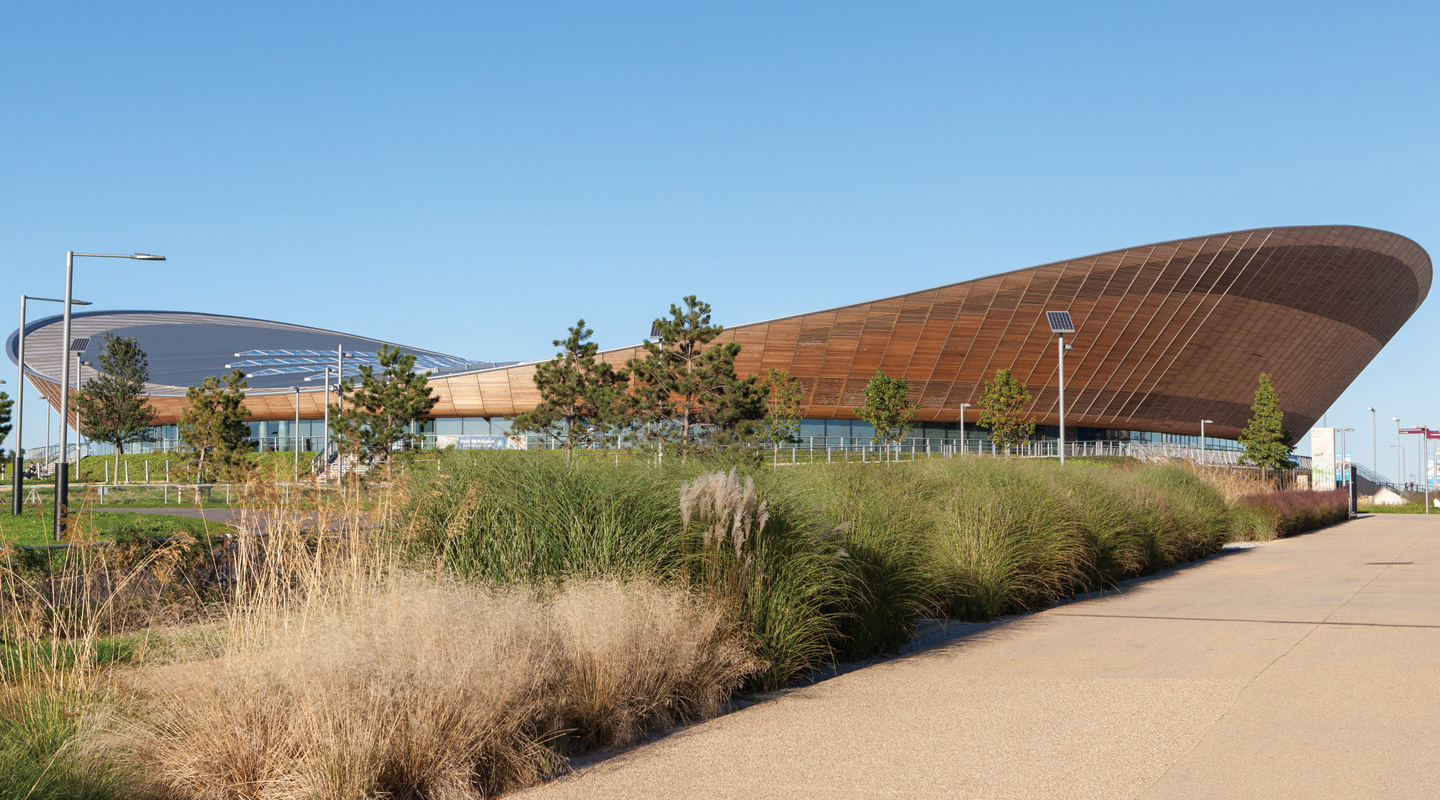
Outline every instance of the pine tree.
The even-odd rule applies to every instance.
[[[552,341],[561,351],[552,360],[537,366],[533,379],[542,399],[536,407],[517,416],[512,429],[517,432],[538,432],[564,443],[568,464],[575,448],[591,445],[601,440],[605,432],[620,422],[624,413],[628,375],[624,370],[617,371],[610,364],[597,360],[598,344],[589,341],[594,331],[586,327],[582,318],[570,329],[568,339]]]
[[[178,421],[179,436],[195,455],[196,479],[198,484],[211,475],[232,480],[240,478],[247,464],[242,455],[251,449],[247,441],[251,431],[246,423],[249,412],[243,403],[247,386],[245,374],[236,368],[224,378],[206,377],[199,386],[188,387],[186,395],[188,406],[182,413]]]
[[[91,439],[113,445],[116,475],[120,456],[126,444],[154,440],[152,427],[156,413],[146,400],[143,389],[150,376],[147,356],[135,338],[116,337],[106,331],[100,352],[98,374],[86,382],[75,399],[79,425]]]
[[[908,398],[909,390],[906,378],[888,376],[878,369],[864,388],[865,405],[854,410],[859,418],[870,423],[876,429],[872,441],[888,445],[898,444],[905,437],[915,416],[915,408]],[[898,449],[895,455],[898,460]]]
[[[407,431],[408,426],[429,414],[438,400],[428,386],[428,377],[414,371],[415,355],[402,353],[398,348],[383,345],[376,356],[382,371],[378,377],[369,364],[359,367],[359,384],[349,377],[341,383],[341,393],[347,397],[344,411],[331,405],[331,431],[341,449],[353,455],[383,464],[389,477],[395,446],[402,442],[415,442],[420,436]]]
[[[985,392],[976,405],[981,409],[979,424],[989,429],[991,438],[998,446],[1007,449],[1029,439],[1035,432],[1035,423],[1024,411],[1033,398],[1026,387],[1006,369],[997,370],[993,379],[985,383]]]
[[[1281,470],[1291,468],[1290,456],[1293,449],[1293,443],[1289,434],[1283,427],[1283,413],[1280,408],[1280,400],[1268,374],[1261,372],[1251,409],[1253,414],[1238,438],[1244,449],[1240,459],[1241,463]]]
[[[742,433],[746,423],[763,418],[765,405],[756,377],[738,378],[733,365],[741,347],[733,341],[707,347],[724,329],[710,323],[711,307],[692,296],[683,297],[684,309],[671,304],[669,317],[655,320],[659,342],[645,341],[646,356],[629,360],[627,368],[635,380],[630,412],[635,421],[646,428],[654,441],[671,441],[684,453],[701,446],[706,438],[714,441]]]

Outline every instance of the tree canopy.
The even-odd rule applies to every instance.
[[[684,308],[671,304],[669,317],[655,320],[654,327],[659,340],[644,342],[645,357],[631,359],[626,366],[634,379],[630,414],[651,440],[672,442],[683,452],[740,432],[744,424],[764,417],[766,403],[755,376],[737,377],[733,363],[742,346],[734,342],[710,344],[724,329],[711,323],[711,307],[693,295],[683,298]]]
[[[570,330],[566,340],[554,340],[553,345],[562,349],[552,360],[537,366],[533,379],[542,399],[536,407],[517,416],[512,429],[517,433],[530,432],[542,433],[564,444],[568,462],[577,448],[598,443],[608,431],[624,419],[628,373],[597,359],[598,345],[590,340],[594,333],[581,318]]]
[[[188,387],[186,395],[187,404],[178,421],[179,436],[195,455],[195,471],[197,483],[209,478],[235,480],[241,478],[247,464],[243,456],[250,448],[247,441],[250,431],[246,422],[249,412],[243,403],[247,382],[243,371],[236,369],[223,378],[206,377],[199,386]]]
[[[999,447],[1008,448],[1028,440],[1035,433],[1035,422],[1024,410],[1033,398],[1026,386],[1011,374],[1010,369],[998,369],[993,379],[985,383],[985,391],[976,405],[981,410],[979,424],[989,429],[991,438]]]
[[[344,409],[331,405],[331,431],[341,451],[384,466],[389,471],[396,445],[419,440],[419,435],[406,429],[430,413],[439,398],[429,389],[427,376],[414,372],[415,356],[384,344],[376,356],[382,371],[378,376],[371,365],[359,366],[359,383],[348,377],[341,384],[341,392],[348,402]]]
[[[1268,374],[1262,372],[1258,378],[1258,385],[1251,408],[1252,416],[1238,438],[1242,446],[1241,463],[1274,469],[1289,469],[1291,465],[1290,457],[1293,450],[1293,443],[1288,432],[1283,429],[1283,413],[1280,408],[1280,400]]]
[[[865,405],[854,409],[859,418],[870,423],[875,429],[874,441],[888,445],[898,443],[908,432],[915,415],[915,408],[908,398],[909,390],[906,378],[889,376],[878,369],[864,388]]]

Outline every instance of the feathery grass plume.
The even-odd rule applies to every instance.
[[[747,476],[742,480],[733,467],[728,473],[718,472],[706,473],[680,486],[680,505],[683,524],[688,528],[693,519],[702,526],[703,548],[707,550],[723,546],[726,539],[730,540],[737,560],[743,560],[746,543],[750,540],[753,531],[762,531],[769,516],[765,502],[758,499],[753,478]]]

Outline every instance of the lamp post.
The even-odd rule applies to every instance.
[[[294,387],[295,399],[295,425],[292,435],[294,442],[294,467],[292,481],[298,483],[298,465],[300,454],[300,439],[299,435],[300,415],[300,388],[298,385]]]
[[[1403,461],[1403,449],[1401,444],[1400,425],[1400,421],[1398,417],[1392,417],[1392,421],[1396,423],[1396,438],[1397,460],[1397,483],[1402,485],[1405,481],[1405,471]]]
[[[961,452],[962,458],[966,453],[966,442],[965,419],[964,415],[966,410],[972,405],[968,403],[961,403],[960,427],[961,437]]]
[[[1366,407],[1372,414],[1372,467],[1378,475],[1378,445],[1376,440],[1377,424],[1376,408],[1372,407]]]
[[[1057,347],[1059,359],[1059,455],[1061,466],[1065,461],[1065,432],[1064,415],[1065,411],[1064,388],[1064,353],[1068,348],[1064,341],[1064,334],[1076,332],[1073,321],[1068,311],[1046,311],[1045,315],[1051,331],[1057,335]]]
[[[19,516],[22,512],[22,503],[21,499],[24,456],[22,430],[23,432],[24,394],[24,365],[27,316],[27,300],[61,303],[65,300],[53,298],[30,296],[22,294],[20,298],[20,322],[17,337],[17,376],[16,419],[14,429],[15,437],[14,474],[12,478],[12,516]],[[92,305],[89,301],[71,300],[72,305]]]
[[[1200,422],[1200,438],[1201,460],[1201,464],[1204,465],[1208,462],[1206,451],[1205,424],[1214,424],[1214,420],[1202,419]]]
[[[68,501],[67,424],[69,406],[69,358],[62,358],[60,414],[61,418],[59,468],[56,481],[54,519],[54,533],[58,542],[65,530],[66,505]],[[73,277],[73,261],[77,257],[121,258],[148,261],[164,261],[164,256],[135,253],[127,255],[120,254],[77,253],[67,250],[66,259],[62,340],[68,344],[71,340],[71,312]]]

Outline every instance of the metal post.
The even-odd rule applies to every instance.
[[[1202,419],[1200,425],[1200,438],[1201,460],[1202,467],[1205,463],[1205,455],[1206,457],[1205,448],[1205,425],[1207,421]]]
[[[61,397],[60,410],[61,420],[59,469],[56,480],[54,503],[54,531],[55,541],[60,541],[65,531],[65,508],[68,498],[68,474],[66,449],[68,444],[69,364],[68,352],[62,352]],[[66,251],[66,264],[62,332],[62,346],[68,351],[71,340],[71,306],[73,279],[73,251]]]
[[[18,332],[16,422],[14,427],[15,443],[14,472],[12,476],[12,516],[22,515],[22,493],[24,453],[22,439],[24,404],[24,353],[26,314],[26,296],[22,294],[20,301],[20,324]]]
[[[960,440],[961,454],[962,458],[965,454],[966,444],[965,417],[964,419],[965,410],[971,405],[967,403],[961,403],[960,426],[960,431],[961,435]]]
[[[295,427],[292,433],[294,440],[294,473],[292,479],[294,481],[298,481],[298,465],[300,454],[300,439],[299,435],[300,415],[300,388],[297,384],[295,388]]]
[[[1429,491],[1430,483],[1427,471],[1428,465],[1425,452],[1428,433],[1428,428],[1422,427],[1418,436],[1418,464],[1417,469],[1420,478],[1424,485],[1425,511],[1427,515],[1430,511],[1430,504]]]
[[[1065,460],[1065,400],[1064,389],[1065,385],[1064,374],[1064,358],[1065,346],[1063,333],[1058,333],[1059,370],[1059,455],[1060,463],[1063,467]]]
[[[1372,467],[1378,475],[1378,447],[1376,435],[1377,427],[1376,409],[1373,407],[1367,407],[1372,414]]]
[[[1400,421],[1397,416],[1391,419],[1396,423],[1397,435],[1396,447],[1397,451],[1397,478],[1396,476],[1397,487],[1404,484],[1405,478],[1405,474],[1403,462],[1403,449],[1401,444],[1400,427]]]

